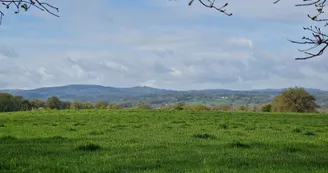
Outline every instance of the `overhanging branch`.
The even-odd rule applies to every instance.
[[[203,0],[198,0],[203,6],[208,8],[212,8],[216,10],[229,16],[233,15],[231,14],[233,13],[227,13],[225,9],[224,9],[227,5],[228,7],[228,3],[226,3],[220,7],[216,6],[215,3],[216,0],[207,0],[207,2],[206,2]],[[190,7],[194,1],[195,0],[190,0],[189,5]]]
[[[15,9],[15,14],[18,14],[22,8],[25,11],[29,10],[32,7],[34,7],[42,11],[44,11],[54,16],[59,17],[59,15],[55,14],[59,12],[59,9],[56,7],[48,3],[40,1],[41,0],[0,0],[1,5],[7,9],[14,7]],[[0,24],[1,24],[4,14],[1,8],[0,9]]]

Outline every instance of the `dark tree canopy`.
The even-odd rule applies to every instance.
[[[51,109],[61,109],[61,102],[59,98],[55,96],[51,96],[53,97],[49,97],[46,102],[45,104],[46,106],[47,107]]]
[[[322,14],[324,14],[324,9],[328,4],[327,0],[300,0],[300,4],[295,4],[296,7],[302,7],[306,6],[313,7],[315,14],[313,15],[308,14],[307,17],[317,23],[308,27],[302,27],[311,36],[303,36],[301,40],[297,41],[289,40],[291,42],[296,44],[305,45],[309,45],[309,47],[305,49],[298,49],[307,56],[299,58],[296,58],[296,60],[304,60],[309,59],[323,55],[323,54],[328,46],[328,34],[322,31],[322,28],[326,29],[325,28],[328,24],[328,18],[322,18]],[[47,12],[52,15],[59,17],[56,13],[60,12],[58,8],[48,3],[44,2],[44,0],[0,0],[2,7],[0,4],[0,25],[4,14],[3,9],[8,9],[12,7],[15,9],[15,13],[19,13],[22,8],[25,12],[32,7],[34,7],[40,10]],[[226,11],[226,9],[224,9],[228,6],[228,2],[224,3],[213,0],[189,0],[188,6],[191,6],[196,1],[201,5],[207,8],[213,9],[228,16],[232,16],[232,13]],[[273,0],[273,4],[279,3],[282,0]],[[318,25],[322,25],[321,27]]]
[[[24,111],[29,110],[33,107],[32,106],[29,101],[24,99],[23,97],[19,96],[13,96],[7,93],[0,93],[0,112],[4,112],[19,111]]]
[[[305,90],[304,88],[300,88],[296,87],[294,88],[285,89],[285,90],[281,92],[281,94],[275,97],[272,103],[272,110],[275,112],[300,112],[304,113],[305,112],[316,112],[316,109],[320,107],[316,103],[316,98]]]

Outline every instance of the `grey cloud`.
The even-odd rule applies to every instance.
[[[10,88],[10,83],[5,80],[4,81],[5,77],[4,76],[0,74],[0,89],[8,89],[9,86]]]
[[[45,26],[38,25],[35,30],[56,27],[61,29],[54,32],[59,38],[48,36],[33,39],[33,44],[23,37],[18,39],[8,36],[6,40],[12,44],[17,44],[17,51],[24,52],[24,59],[28,59],[28,62],[6,61],[7,66],[0,69],[1,85],[14,88],[59,85],[77,83],[89,83],[116,86],[132,86],[144,83],[154,85],[161,88],[185,89],[214,88],[226,87],[231,89],[261,87],[277,87],[290,85],[286,83],[297,84],[318,82],[318,87],[325,87],[328,82],[322,79],[328,72],[323,59],[311,61],[307,64],[294,61],[291,51],[279,52],[282,46],[274,43],[275,32],[268,37],[263,37],[273,31],[280,30],[278,34],[288,34],[292,29],[287,30],[276,28],[268,29],[262,25],[251,34],[242,27],[231,28],[228,22],[209,26],[204,21],[204,15],[214,14],[203,8],[189,8],[185,2],[178,2],[178,6],[171,9],[175,2],[171,2],[170,8],[163,6],[156,17],[146,11],[138,10],[131,16],[128,10],[121,10],[116,9],[106,10],[99,0],[89,6],[84,6],[78,9],[68,9],[66,3],[73,3],[60,0],[59,4],[63,7],[62,12],[67,16],[53,24],[54,19],[47,19]],[[275,17],[280,11],[265,8],[261,9],[265,2],[257,0],[253,3],[260,3],[255,7],[247,7],[242,6],[234,0],[235,6],[230,10],[235,10],[246,18],[281,20],[281,16]],[[299,12],[287,9],[283,14],[289,16],[290,20],[295,20],[289,15],[294,15]],[[1,54],[13,57],[13,53],[7,49],[0,48]],[[91,13],[84,18],[79,17],[86,10]],[[121,19],[104,23],[105,18]],[[146,2],[163,4],[169,2],[157,1],[148,1]],[[272,46],[277,46],[277,50],[264,50]],[[110,11],[104,17],[100,18],[104,11]],[[39,50],[36,54],[34,50],[39,47],[46,48]],[[184,5],[186,10],[181,10],[179,5]],[[267,44],[261,47],[256,47],[263,42]],[[256,31],[261,39],[255,36]],[[167,12],[173,10],[172,14]]]
[[[163,74],[164,73],[168,73],[172,72],[172,70],[168,68],[161,64],[158,63],[153,66],[155,67],[153,67],[155,72],[158,73]]]
[[[0,54],[4,55],[6,57],[10,58],[14,58],[19,56],[17,52],[12,48],[11,48],[8,46],[0,44]]]
[[[156,50],[155,53],[158,57],[163,58],[167,57],[174,56],[174,51],[170,49],[169,49],[162,51]]]
[[[0,84],[2,89],[3,88],[24,88],[35,87],[39,85],[41,81],[42,83],[42,76],[37,72],[31,69],[27,68],[21,66],[16,63],[7,60],[6,65],[2,66],[1,67],[0,77],[2,82]]]

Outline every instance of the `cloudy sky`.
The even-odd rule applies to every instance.
[[[299,40],[306,33],[301,28],[311,24],[305,15],[313,9],[296,7],[292,6],[301,0],[285,0],[276,5],[272,4],[273,0],[253,0],[245,3],[238,0],[229,0],[228,10],[235,14],[230,17],[203,7],[197,1],[190,7],[187,0],[95,0],[91,1],[77,0],[47,0],[52,4],[60,8],[60,19],[33,8],[30,12],[16,15],[11,11],[7,11],[0,27],[0,89],[23,89],[74,84],[97,84],[118,87],[145,86],[179,90],[212,88],[241,89],[278,88],[295,86],[308,87],[328,90],[328,55],[305,61],[295,61],[294,58],[304,56],[296,50],[305,47],[289,43],[287,39]]]

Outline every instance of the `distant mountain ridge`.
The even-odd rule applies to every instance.
[[[245,90],[214,89],[192,90],[186,90],[182,91],[174,90],[161,89],[143,86],[138,86],[126,88],[122,88],[97,85],[78,85],[70,85],[50,87],[46,87],[27,90],[0,90],[0,92],[5,92],[14,95],[18,95],[28,99],[38,99],[45,100],[49,97],[56,96],[63,100],[72,101],[94,102],[101,100],[111,102],[131,102],[135,103],[140,102],[146,102],[152,104],[158,104],[180,102],[203,103],[210,103],[217,104],[215,103],[236,104],[255,104],[264,103],[272,101],[274,95],[278,94],[284,89],[267,89]],[[307,91],[315,95],[321,104],[325,104],[328,103],[328,91],[317,89],[306,88]]]
[[[27,90],[20,90],[22,89],[17,90],[13,89],[14,90],[0,90],[0,92],[4,92],[9,93],[13,95],[19,95],[24,97],[28,99],[33,99],[35,98],[44,100],[51,96],[56,96],[62,99],[69,100],[88,101],[94,101],[93,97],[97,97],[102,100],[106,100],[110,97],[135,97],[143,95],[152,94],[156,94],[175,93],[176,91],[171,90],[159,89],[148,87],[141,87],[139,86],[127,88],[120,88],[112,87],[97,85],[64,85],[66,86],[45,87]],[[90,100],[84,98],[89,98]],[[108,97],[103,96],[109,96]],[[82,96],[82,100],[81,99]]]

